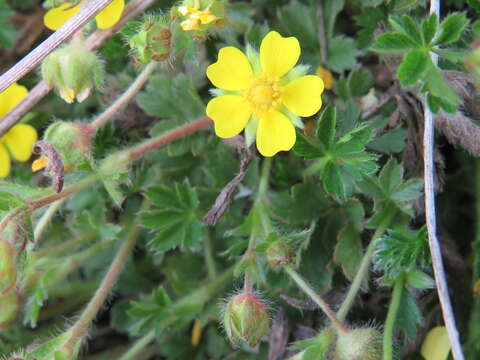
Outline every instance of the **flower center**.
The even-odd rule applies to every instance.
[[[277,109],[280,104],[280,87],[278,79],[264,76],[260,76],[260,77],[254,80],[249,88],[244,91],[245,98],[249,101],[253,109],[253,112],[258,114],[259,113],[269,112]]]

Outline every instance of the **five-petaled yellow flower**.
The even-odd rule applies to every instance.
[[[15,159],[22,162],[27,161],[30,157],[32,153],[32,147],[38,138],[36,130],[32,126],[25,124],[16,124],[7,133],[0,138],[0,178],[3,178],[9,175],[11,163],[11,156]],[[23,86],[14,83],[2,92],[0,92],[0,119],[8,113],[13,108],[28,94],[28,90]]]
[[[66,21],[79,11],[81,3],[76,5],[67,2],[60,5],[60,6],[50,9],[44,16],[44,25],[51,30],[56,30],[62,26]],[[125,4],[124,0],[114,0],[95,16],[97,27],[100,29],[110,28],[116,24],[120,18],[124,9]]]
[[[297,140],[294,125],[303,127],[299,117],[313,116],[320,108],[322,103],[321,96],[324,86],[322,79],[315,75],[304,75],[307,67],[299,66],[295,67],[300,55],[300,46],[298,40],[294,37],[285,38],[275,31],[270,31],[261,43],[259,56],[247,48],[248,58],[236,47],[224,47],[219,52],[217,62],[207,67],[207,75],[213,85],[222,90],[213,90],[218,95],[207,104],[206,113],[214,122],[216,134],[222,138],[231,138],[245,129],[247,145],[255,135],[257,148],[262,155],[269,157],[280,151],[290,150]]]

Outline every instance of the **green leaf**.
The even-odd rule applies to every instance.
[[[415,339],[417,333],[417,329],[418,325],[422,323],[423,317],[421,311],[418,307],[414,299],[408,291],[404,288],[399,308],[402,310],[397,313],[397,317],[395,321],[395,328],[405,333],[406,336],[411,339]]]
[[[428,54],[421,50],[414,50],[407,53],[404,58],[398,69],[397,74],[398,78],[400,82],[403,87],[407,87],[415,85],[423,76],[426,72],[429,61],[429,57]]]
[[[341,200],[345,200],[351,192],[348,185],[347,180],[342,172],[341,168],[332,162],[328,162],[325,166],[322,172],[321,177],[323,181],[323,184],[325,191],[334,195]]]
[[[17,30],[11,25],[11,17],[15,14],[10,9],[5,1],[0,1],[0,48],[4,48],[9,49],[15,40],[17,35]]]
[[[422,44],[422,39],[420,31],[419,31],[417,23],[408,15],[405,15],[401,17],[390,17],[389,21],[395,31],[403,33],[411,39],[417,46]]]
[[[137,95],[136,99],[138,104],[148,115],[177,120],[178,121],[189,121],[203,115],[205,107],[197,92],[196,88],[192,79],[183,74],[178,74],[173,79],[163,75],[156,75],[152,76],[147,85],[146,90]]]
[[[474,9],[477,13],[480,13],[480,0],[467,0],[468,5]]]
[[[147,190],[146,197],[154,203],[155,207],[151,210],[147,211],[141,215],[143,225],[156,231],[154,238],[150,242],[150,246],[156,251],[163,252],[178,246],[185,248],[196,249],[203,236],[203,224],[199,218],[198,210],[199,202],[196,191],[186,179],[181,183],[175,184],[174,188],[162,185],[156,186]]]
[[[438,25],[438,18],[436,14],[432,14],[421,22],[422,33],[423,41],[424,45],[429,45],[433,39],[437,31]]]
[[[324,0],[324,14],[325,30],[327,39],[333,38],[333,32],[335,21],[337,16],[343,8],[345,4],[345,0]]]
[[[418,269],[413,269],[413,270],[406,273],[406,277],[405,278],[406,284],[418,289],[429,289],[434,287],[435,283],[433,279],[428,275],[422,271]]]
[[[350,90],[351,97],[361,97],[367,94],[369,90],[373,87],[374,83],[373,81],[373,77],[370,72],[366,69],[362,67],[357,70],[352,72],[349,76],[348,82]]]
[[[354,40],[350,38],[342,36],[336,36],[329,42],[327,62],[330,69],[336,72],[342,72],[347,69],[353,68],[356,62],[356,58],[358,51],[356,48]]]
[[[305,46],[317,51],[319,47],[318,42],[318,26],[316,20],[315,13],[311,11],[311,8],[296,0],[293,0],[287,5],[277,9],[277,16],[281,24],[286,30],[287,34],[298,38],[303,47]]]
[[[322,156],[325,154],[322,145],[313,139],[306,136],[301,131],[297,130],[297,137],[296,142],[293,149],[295,153],[307,159],[314,159]]]
[[[334,261],[338,264],[340,264],[345,275],[350,280],[352,280],[357,272],[363,256],[362,244],[361,241],[360,234],[353,224],[354,223],[349,223],[342,229],[338,235],[338,241],[334,251]]]
[[[319,118],[315,135],[320,142],[323,146],[324,150],[327,151],[332,148],[335,140],[336,126],[336,110],[334,106],[328,105],[323,111]]]
[[[450,15],[441,22],[440,27],[439,33],[435,40],[434,45],[446,45],[457,41],[465,29],[469,22],[469,21],[464,13],[455,13]]]
[[[458,95],[451,89],[446,81],[436,66],[430,61],[429,61],[427,70],[424,78],[425,84],[429,92],[436,97],[441,101],[440,105],[443,107],[442,103],[445,102],[445,103],[456,107],[460,103],[460,99]]]
[[[405,146],[407,133],[407,130],[400,127],[397,127],[378,137],[369,142],[366,146],[370,149],[388,154],[401,152]]]
[[[402,52],[414,49],[417,47],[417,44],[409,37],[403,33],[397,32],[391,32],[380,35],[376,40],[373,46],[373,50],[379,52]]]
[[[424,227],[416,232],[412,232],[405,229],[397,230],[389,230],[385,236],[377,240],[376,250],[374,256],[374,266],[376,270],[384,272],[384,281],[387,283],[393,283],[401,274],[413,271],[417,266],[424,267],[429,263],[429,256],[428,243],[426,237],[426,228]]]

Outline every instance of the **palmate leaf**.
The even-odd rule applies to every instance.
[[[305,173],[313,173],[320,172],[323,183],[324,190],[328,193],[333,195],[338,199],[343,201],[353,194],[356,182],[360,180],[366,175],[374,173],[377,168],[375,155],[365,152],[365,146],[371,140],[373,133],[373,129],[368,126],[364,126],[356,128],[348,132],[338,139],[336,136],[337,132],[336,125],[336,112],[335,108],[330,106],[325,109],[321,115],[318,122],[315,138],[311,138],[299,133],[297,142],[294,148],[295,152],[306,159],[317,159],[311,167]]]
[[[156,231],[154,238],[150,242],[151,248],[159,252],[163,252],[178,246],[193,249],[197,247],[203,235],[203,226],[198,213],[199,202],[196,190],[186,180],[181,183],[177,183],[174,187],[170,187],[163,185],[156,186],[151,188],[146,191],[147,198],[151,200],[155,206],[150,210],[141,215],[142,223],[145,226]]]
[[[377,227],[387,214],[393,214],[397,209],[408,215],[412,215],[411,202],[420,196],[423,183],[421,179],[415,178],[403,181],[403,168],[392,157],[385,165],[377,177],[368,176],[357,183],[360,191],[374,200],[374,204],[375,215],[367,222],[367,227]]]

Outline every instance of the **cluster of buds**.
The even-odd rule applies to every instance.
[[[103,71],[101,62],[95,53],[87,49],[82,45],[69,45],[53,52],[45,58],[42,64],[41,71],[43,79],[48,85],[55,87],[59,94],[67,103],[72,103],[76,98],[80,103],[87,98],[94,87],[100,88],[103,83]]]
[[[184,31],[195,31],[196,37],[204,38],[207,31],[213,27],[219,28],[223,27],[225,20],[225,15],[224,2],[219,0],[185,0],[177,7],[172,9],[172,17],[175,18],[179,16],[182,20],[180,24]]]
[[[128,39],[128,43],[131,49],[134,61],[141,63],[147,63],[151,61],[155,61],[159,62],[167,60],[170,56],[171,52],[171,43],[172,33],[169,27],[168,19],[161,16],[147,16],[140,26],[138,31]]]
[[[233,346],[237,347],[241,345],[246,345],[250,347],[255,347],[262,338],[267,335],[270,329],[270,320],[268,307],[262,299],[258,295],[248,292],[244,292],[232,297],[228,302],[226,306],[223,318],[223,326],[228,337]]]

